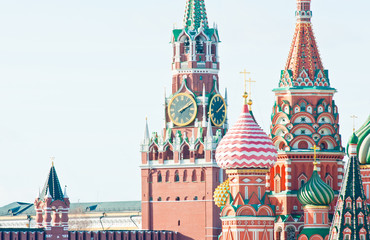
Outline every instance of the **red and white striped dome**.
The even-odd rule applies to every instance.
[[[222,139],[216,150],[216,161],[219,166],[224,169],[253,168],[272,168],[277,159],[277,152],[275,147],[272,142],[272,141],[253,119],[248,109],[248,105],[244,104],[243,111],[235,125],[232,127]]]

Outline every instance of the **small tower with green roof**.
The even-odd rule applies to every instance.
[[[342,187],[338,199],[331,226],[329,240],[348,240],[352,239],[365,240],[370,240],[369,227],[369,210],[366,202],[366,198],[363,185],[357,151],[358,147],[359,138],[354,132],[350,139],[348,147],[348,155],[349,159],[347,165]]]
[[[35,208],[36,212],[36,224],[38,228],[44,228],[46,235],[47,240],[68,240],[68,214],[70,205],[69,198],[66,192],[66,188],[63,192],[53,163],[50,169],[48,177],[42,190],[39,194],[34,203]]]

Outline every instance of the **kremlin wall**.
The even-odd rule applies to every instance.
[[[218,29],[209,27],[206,9],[204,0],[187,0],[182,28],[172,30],[172,44],[173,54],[171,63],[172,79],[171,92],[164,100],[164,128],[150,133],[148,121],[145,127],[144,138],[140,146],[141,158],[140,164],[142,185],[140,202],[128,202],[71,204],[65,188],[63,192],[54,165],[52,165],[44,187],[33,204],[14,203],[0,209],[0,240],[171,240],[295,240],[348,240],[353,239],[370,240],[369,210],[370,184],[370,118],[353,133],[346,146],[340,135],[339,109],[335,102],[335,79],[330,82],[328,70],[324,68],[312,28],[311,0],[297,0],[296,23],[293,38],[285,66],[275,87],[271,86],[275,99],[271,104],[272,110],[270,132],[264,133],[253,114],[252,108],[253,102],[246,90],[239,100],[244,102],[240,115],[235,124],[229,126],[227,92],[220,92],[220,64],[219,51],[220,37]],[[343,160],[347,154],[348,160],[346,165]],[[74,212],[79,205],[81,212]]]

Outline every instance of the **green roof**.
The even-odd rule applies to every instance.
[[[329,228],[304,228],[301,233],[298,237],[302,235],[306,235],[309,240],[313,235],[319,234],[318,235],[322,236],[323,240],[329,233]]]
[[[53,200],[59,200],[64,201],[64,197],[57,174],[55,169],[54,165],[54,163],[50,169],[48,177],[45,183],[44,187],[41,192],[39,198],[42,199],[49,194],[50,194]]]
[[[141,212],[141,201],[118,201],[114,202],[95,202],[73,203],[70,204],[70,214],[77,213],[86,213],[103,212],[107,213],[124,212]],[[0,216],[10,216],[31,215],[35,215],[34,203],[14,202],[0,208]]]

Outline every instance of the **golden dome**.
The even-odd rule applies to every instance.
[[[222,183],[215,189],[213,197],[216,205],[219,207],[222,207],[226,205],[226,201],[229,193],[230,188],[229,185],[229,181],[228,179]]]

